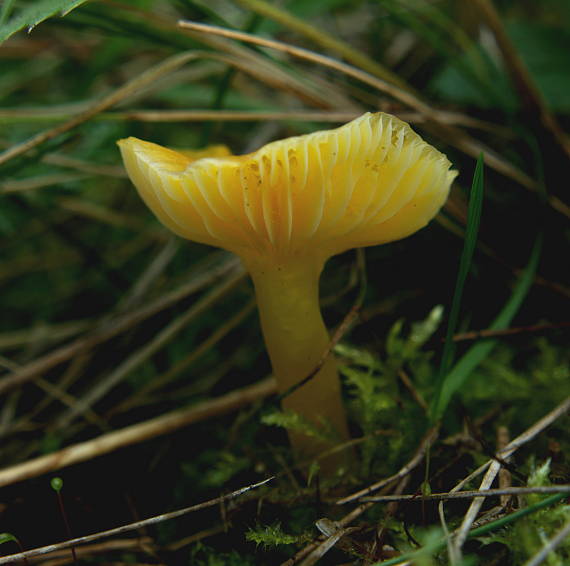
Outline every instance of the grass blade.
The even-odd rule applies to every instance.
[[[446,387],[446,377],[453,361],[455,346],[453,339],[457,327],[465,283],[470,269],[477,240],[481,214],[484,190],[484,157],[482,153],[477,161],[472,184],[464,246],[460,261],[458,273],[447,329],[445,343],[439,373],[436,391],[431,410],[432,417],[435,421],[440,416],[439,409],[443,392]]]
[[[496,340],[484,340],[472,346],[448,374],[444,374],[441,389],[432,406],[432,416],[433,420],[439,420],[443,414],[452,396],[460,389],[477,365],[488,356],[497,342]],[[537,269],[542,247],[542,235],[539,235],[534,244],[529,261],[513,293],[508,301],[490,326],[490,330],[499,330],[507,327],[521,306],[532,284]]]
[[[1,22],[0,33],[0,43],[1,43],[16,33],[26,28],[29,32],[40,23],[56,14],[65,15],[88,0],[42,0],[28,5],[10,20]],[[2,11],[2,19],[6,18],[13,2],[8,2]]]

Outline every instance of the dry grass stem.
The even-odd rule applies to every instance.
[[[327,50],[333,51],[352,64],[382,79],[395,85],[404,90],[411,90],[410,86],[399,76],[388,68],[383,66],[357,49],[313,25],[268,2],[260,0],[237,0],[239,4],[253,11],[277,22],[285,27],[306,37]]]
[[[162,76],[169,73],[199,56],[195,53],[183,53],[172,56],[128,82],[92,105],[86,110],[62,124],[48,130],[39,133],[24,142],[13,146],[0,154],[0,165],[5,163],[14,158],[21,155],[43,143],[71,130],[82,124],[101,112],[115,105],[130,96],[136,91],[154,83]]]
[[[228,29],[223,27],[181,20],[177,23],[181,28],[203,33],[217,35],[262,46],[281,51],[295,57],[310,61],[319,65],[331,68],[359,80],[376,88],[380,91],[413,108],[422,114],[427,115],[432,109],[413,95],[385,81],[375,77],[357,68],[334,59],[306,49],[297,47],[286,43],[261,37],[251,34]]]
[[[140,538],[132,538],[118,539],[101,543],[92,544],[88,544],[76,549],[77,556],[82,559],[87,559],[94,556],[109,552],[126,551],[140,551],[153,548],[154,542],[151,537],[142,537]],[[54,551],[47,560],[43,557],[38,556],[29,560],[30,563],[40,563],[44,566],[60,566],[73,562],[73,558],[68,551],[64,549],[60,551]]]
[[[185,297],[198,291],[222,276],[227,275],[236,270],[242,272],[243,268],[237,258],[230,256],[225,262],[206,272],[201,273],[179,288],[161,297],[150,304],[132,313],[125,314],[105,322],[96,330],[91,333],[53,351],[23,366],[18,370],[0,380],[0,395],[5,393],[30,381],[36,376],[50,370],[61,363],[102,343],[128,330],[145,319],[174,304]]]
[[[181,20],[178,24],[181,28],[205,34],[216,35],[271,48],[314,63],[334,69],[373,87],[415,110],[421,115],[425,117],[424,129],[434,133],[451,145],[471,156],[476,158],[483,152],[486,165],[512,179],[529,190],[537,190],[539,186],[537,182],[528,176],[488,147],[464,132],[438,119],[438,110],[432,107],[414,95],[352,66],[303,48],[296,47],[289,44],[217,26]],[[570,208],[557,197],[549,195],[548,202],[553,208],[565,216],[570,217]],[[241,67],[239,62],[235,63],[247,73],[247,67]]]
[[[129,532],[177,518],[206,508],[218,505],[222,502],[235,499],[243,494],[267,484],[273,478],[269,478],[262,481],[234,491],[230,493],[211,500],[175,511],[167,513],[108,530],[58,543],[11,555],[0,557],[0,564],[9,564],[15,561],[20,561],[32,558],[78,545],[82,545],[97,540]]]
[[[183,314],[176,318],[160,331],[147,343],[135,351],[120,364],[106,377],[97,381],[91,390],[83,394],[80,400],[56,422],[56,428],[61,429],[69,426],[71,422],[90,408],[129,375],[133,371],[140,366],[169,342],[193,320],[202,314],[219,300],[236,287],[239,283],[245,279],[245,273],[244,269],[238,269],[226,278],[202,298],[195,303]]]
[[[86,461],[137,443],[168,434],[194,423],[229,413],[275,393],[276,389],[274,379],[270,378],[250,386],[236,390],[216,399],[204,402],[190,408],[174,411],[153,419],[102,435],[91,440],[73,445],[53,453],[24,462],[0,471],[0,487],[22,481],[64,468],[77,463]]]

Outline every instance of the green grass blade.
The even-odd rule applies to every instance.
[[[434,400],[432,406],[432,417],[436,417],[437,412],[435,408],[440,406],[443,391],[446,387],[446,377],[453,361],[455,346],[453,339],[458,323],[464,287],[471,265],[476,245],[481,215],[484,191],[484,159],[482,153],[477,161],[471,188],[468,216],[464,245],[460,261],[457,279],[449,317],[445,341]]]
[[[472,346],[444,378],[441,390],[432,408],[432,416],[434,420],[440,419],[449,403],[451,398],[463,385],[471,373],[480,362],[487,357],[498,341],[490,339],[479,342]],[[490,326],[490,330],[498,330],[506,328],[510,323],[522,304],[533,282],[539,261],[542,247],[542,236],[539,235],[534,244],[529,261],[516,287],[508,301]]]

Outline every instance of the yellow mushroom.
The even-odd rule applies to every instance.
[[[406,237],[426,225],[445,203],[455,173],[444,155],[425,142],[405,122],[385,113],[368,113],[341,127],[269,143],[254,153],[235,156],[219,154],[204,156],[175,151],[134,138],[118,141],[128,174],[146,203],[163,224],[182,237],[235,252],[247,267],[254,283],[264,337],[280,392],[285,391],[308,375],[317,365],[329,342],[329,337],[320,313],[318,288],[320,275],[326,259],[351,248],[381,244]],[[331,356],[314,378],[283,400],[283,406],[320,426],[326,421],[335,428],[340,438],[347,438],[348,434],[335,361]],[[291,438],[296,454],[313,456],[322,446],[319,442],[294,433]]]

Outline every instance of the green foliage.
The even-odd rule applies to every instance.
[[[496,344],[496,340],[489,339],[480,341],[470,348],[458,361],[449,372],[443,375],[439,391],[432,404],[432,417],[436,420],[442,416],[453,395],[460,390],[473,371],[490,353]],[[498,330],[506,328],[510,323],[522,304],[533,282],[540,257],[542,246],[542,238],[540,235],[536,240],[530,255],[529,261],[512,294],[490,326],[490,330]]]
[[[15,536],[10,533],[0,533],[0,544],[4,544],[8,542],[18,542],[18,540]]]
[[[12,18],[5,21],[0,24],[0,43],[1,43],[19,31],[26,29],[29,33],[39,24],[47,19],[56,15],[64,16],[88,0],[36,0],[22,7]],[[2,14],[3,20],[7,14],[9,9],[7,6]]]
[[[212,548],[200,543],[192,547],[188,563],[194,566],[256,566],[255,558],[243,555],[235,551],[227,552],[219,552]]]
[[[567,72],[567,61],[564,55],[570,48],[570,34],[567,29],[545,25],[535,22],[531,23],[514,21],[507,24],[506,29],[519,55],[528,69],[550,108],[557,111],[566,112],[570,111],[570,78]],[[504,71],[492,66],[488,67],[493,75],[494,85],[491,87],[496,96],[492,97],[467,73],[462,72],[463,68],[469,64],[469,60],[475,53],[479,54],[483,53],[481,46],[473,45],[469,51],[450,58],[447,65],[432,80],[431,87],[436,95],[445,100],[475,106],[479,108],[490,108],[500,106],[512,112],[517,108],[517,97]]]
[[[322,422],[320,427],[310,422],[298,414],[288,411],[273,411],[262,416],[261,419],[262,423],[271,426],[280,427],[292,432],[301,433],[309,437],[318,439],[333,445],[337,436],[332,426],[325,422]]]
[[[280,523],[276,523],[268,526],[260,526],[250,529],[246,532],[246,540],[253,542],[258,546],[260,545],[266,550],[273,547],[298,543],[308,540],[306,536],[300,536],[288,534],[283,531]]]
[[[422,350],[423,345],[433,335],[441,321],[443,313],[442,306],[435,306],[425,320],[413,323],[408,331],[404,330],[404,322],[401,318],[392,327],[386,339],[386,359],[377,358],[369,352],[343,343],[336,346],[335,352],[345,360],[340,370],[348,385],[351,396],[351,414],[361,428],[366,439],[362,446],[362,468],[367,474],[375,459],[387,463],[394,457],[414,434],[418,426],[418,418],[411,406],[408,413],[401,411],[397,389],[399,371],[405,366],[410,367],[415,378],[420,377],[423,381],[431,372],[431,354]],[[398,432],[389,437],[389,441],[379,439],[374,434],[381,429],[393,430],[394,423],[397,423]]]
[[[446,338],[440,366],[435,395],[432,405],[431,414],[434,420],[438,420],[442,415],[445,409],[445,405],[441,400],[444,391],[449,391],[448,372],[454,357],[455,345],[453,339],[458,324],[464,288],[472,263],[477,241],[481,216],[484,193],[484,158],[482,154],[478,158],[473,178],[469,203],[467,225],[463,249],[460,260],[457,278],[447,327]]]
[[[58,493],[62,490],[63,486],[63,482],[62,478],[58,477],[55,477],[50,480],[50,485],[53,490]]]

